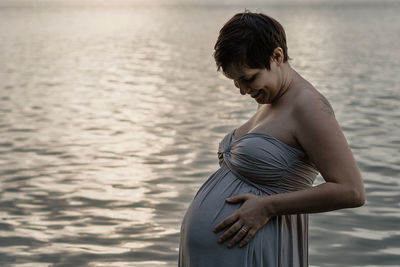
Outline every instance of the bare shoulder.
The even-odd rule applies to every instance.
[[[301,120],[302,115],[310,115],[310,113],[315,115],[319,114],[321,116],[325,116],[335,118],[335,114],[331,104],[325,96],[314,88],[312,87],[304,87],[296,92],[293,109],[295,115]]]
[[[293,116],[295,123],[295,134],[296,138],[306,150],[310,150],[311,143],[321,148],[325,147],[327,150],[330,143],[329,150],[339,142],[343,145],[345,141],[340,127],[335,117],[335,114],[333,109],[326,97],[310,85],[311,86],[306,86],[297,90],[293,102]],[[312,151],[309,151],[312,155]]]

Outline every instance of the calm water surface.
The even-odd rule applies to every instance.
[[[223,23],[235,13],[243,11],[244,7],[189,6],[161,7],[156,6],[72,4],[60,1],[52,5],[27,4],[11,7],[3,2],[0,11],[0,266],[176,266],[180,224],[185,211],[198,188],[218,168],[217,145],[224,135],[247,120],[257,108],[251,98],[239,94],[233,83],[217,73],[212,56],[214,42]],[[365,181],[368,202],[361,208],[310,215],[310,265],[318,266],[398,266],[400,259],[400,122],[399,95],[400,75],[400,4],[353,3],[333,5],[275,5],[248,7],[253,11],[262,11],[278,19],[286,27],[291,65],[329,99],[357,160]]]

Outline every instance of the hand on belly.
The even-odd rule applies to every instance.
[[[247,193],[249,194],[241,194],[227,199],[227,203],[234,203],[243,202],[242,206],[234,213],[215,226],[214,231],[216,233],[226,228],[229,228],[219,237],[218,242],[222,243],[229,238],[233,237],[228,244],[228,248],[231,248],[240,241],[239,247],[243,247],[253,238],[257,231],[269,221],[271,217],[267,212],[264,206],[263,198],[253,194]]]

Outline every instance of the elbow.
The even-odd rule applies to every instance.
[[[353,188],[349,191],[348,196],[349,194],[348,202],[347,204],[348,208],[354,208],[363,206],[365,203],[365,192],[364,188]]]

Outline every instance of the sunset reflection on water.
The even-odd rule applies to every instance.
[[[25,266],[126,266],[176,266],[178,252],[180,224],[185,211],[199,187],[218,168],[217,147],[223,136],[247,120],[257,108],[252,99],[241,95],[230,81],[217,72],[212,56],[214,42],[223,23],[236,12],[243,11],[244,7],[176,6],[164,7],[132,5],[64,6],[56,6],[0,8],[0,17],[7,23],[0,27],[0,78],[2,85],[0,92],[0,265]],[[310,265],[315,266],[395,266],[400,260],[399,235],[399,151],[398,72],[400,55],[390,52],[399,41],[399,36],[389,33],[398,32],[400,5],[356,4],[342,5],[275,5],[247,7],[253,11],[262,11],[278,19],[287,30],[289,54],[293,59],[290,64],[329,99],[363,173],[367,195],[367,205],[358,209],[310,215]]]

